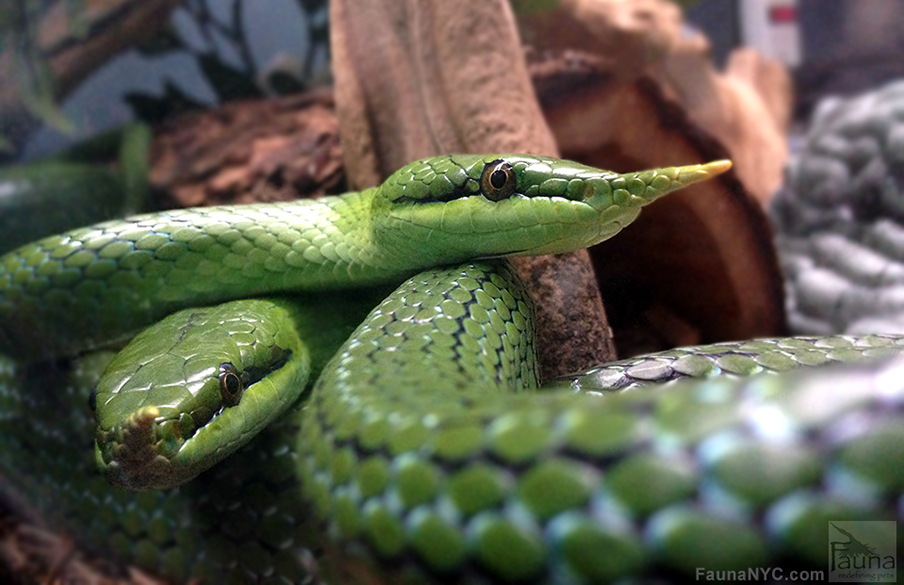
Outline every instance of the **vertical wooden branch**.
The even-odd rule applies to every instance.
[[[471,0],[451,3],[440,0],[372,0],[360,1],[334,0],[331,4],[331,37],[337,108],[346,166],[351,183],[359,187],[374,185],[397,168],[417,158],[450,152],[524,152],[557,156],[558,148],[540,110],[531,84],[511,9],[505,0]],[[547,377],[611,358],[613,354],[608,326],[586,251],[549,260],[521,261],[517,264],[537,301],[542,373]]]

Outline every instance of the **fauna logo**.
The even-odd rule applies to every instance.
[[[829,565],[828,569],[830,582],[895,582],[897,565],[896,521],[831,521],[829,525]]]

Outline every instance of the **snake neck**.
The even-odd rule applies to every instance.
[[[264,205],[243,205],[168,211],[99,224],[48,238],[23,247],[0,258],[0,352],[31,360],[54,357],[108,345],[181,308],[217,303],[238,298],[289,291],[319,291],[401,281],[420,267],[406,262],[403,251],[382,249],[375,241],[371,209],[378,187],[341,196]]]
[[[283,275],[279,283],[268,282],[263,292],[283,290],[324,290],[355,287],[398,281],[418,268],[399,250],[382,246],[376,233],[373,209],[379,191],[379,187],[334,197],[297,201],[285,204],[279,209],[280,221],[262,223],[267,233],[278,239],[268,250],[269,270]],[[266,206],[250,206],[269,213]],[[254,243],[259,246],[257,238]]]

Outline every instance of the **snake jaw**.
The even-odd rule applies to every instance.
[[[172,460],[194,431],[194,424],[190,416],[164,417],[157,406],[144,406],[125,418],[122,424],[109,431],[98,431],[96,450],[99,465],[111,483],[129,489],[163,488],[171,474]]]

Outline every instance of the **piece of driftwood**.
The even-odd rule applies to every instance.
[[[22,583],[106,585],[167,585],[167,583],[133,567],[126,569],[124,575],[122,568],[115,565],[113,561],[85,553],[63,536],[52,532],[42,527],[21,522],[14,524],[0,525],[0,583]]]
[[[291,200],[302,194],[312,196],[342,192],[346,184],[333,99],[330,90],[317,90],[276,100],[259,100],[228,103],[212,110],[191,112],[166,122],[158,128],[151,152],[152,164],[149,183],[162,195],[161,206],[188,206]]]
[[[570,50],[578,50],[611,60],[611,73],[624,82],[629,82],[645,74],[650,66],[659,61],[677,42],[682,33],[683,16],[680,9],[672,0],[559,0],[552,6],[543,5],[540,9],[532,9],[538,4],[532,0],[511,0],[517,11],[519,26],[526,44],[540,51],[552,51],[558,53]]]
[[[766,216],[733,171],[671,195],[645,209],[640,218],[613,239],[591,249],[612,324],[620,356],[685,344],[783,334],[785,330],[782,281]],[[694,124],[678,104],[666,98],[660,84],[647,77],[626,84],[610,71],[607,61],[591,55],[575,53],[535,59],[531,68],[541,104],[564,157],[622,172],[634,169],[690,164],[728,157],[725,148]]]
[[[337,110],[350,183],[356,186],[374,185],[403,165],[418,158],[451,152],[517,152],[521,150],[554,156],[558,151],[535,98],[512,14],[505,0],[455,2],[411,0],[395,2],[337,0],[331,3],[331,48]]]
[[[408,0],[393,2],[334,0],[331,4],[331,42],[337,109],[346,165],[352,186],[373,186],[402,165],[422,157],[451,152],[525,152],[555,156],[559,152],[534,96],[511,9],[505,0],[471,0],[456,2],[441,0]],[[583,251],[542,260],[516,259],[516,266],[527,283],[536,302],[541,374],[544,379],[614,358],[608,325],[587,255]],[[574,329],[562,324],[584,322],[577,337]]]
[[[773,60],[767,59],[753,49],[739,49],[731,54],[724,74],[717,72],[712,62],[708,40],[700,34],[686,36],[664,59],[658,71],[667,88],[673,92],[692,120],[723,144],[734,162],[735,172],[749,193],[765,208],[781,184],[789,152],[787,137],[791,109],[792,95],[790,76],[784,66]]]
[[[786,136],[790,128],[793,114],[794,92],[793,81],[787,68],[777,61],[765,57],[762,53],[748,47],[740,47],[730,52],[725,69],[726,75],[742,81],[759,94],[780,135]]]
[[[787,134],[792,102],[791,76],[780,63],[766,58],[748,47],[731,53],[725,72],[717,71],[712,61],[708,39],[685,26],[680,9],[671,0],[561,0],[555,8],[534,12],[524,9],[518,19],[526,40],[538,51],[575,49],[596,55],[608,61],[608,73],[623,83],[650,76],[658,79],[666,94],[680,103],[694,122],[721,142],[733,159],[735,172],[747,190],[764,208],[781,183],[788,155]],[[530,5],[530,0],[513,0],[516,6]]]

